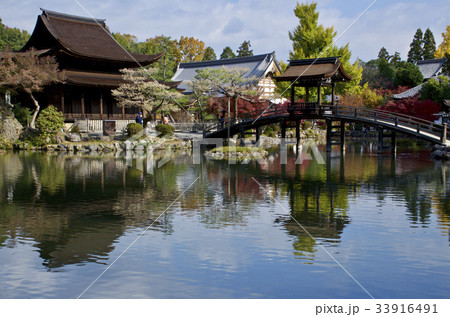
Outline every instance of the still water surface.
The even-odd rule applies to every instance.
[[[365,153],[356,147],[346,152],[345,159],[334,153],[326,159],[325,166],[311,160],[295,166],[295,157],[290,157],[287,165],[281,165],[279,156],[273,154],[268,162],[230,165],[224,162],[205,161],[195,165],[189,152],[173,154],[169,162],[159,168],[154,168],[160,157],[139,157],[109,156],[99,157],[22,153],[0,155],[0,298],[76,298],[82,294],[82,298],[371,298],[449,298],[450,294],[450,188],[447,165],[431,161],[428,153],[400,153],[395,161],[389,155],[379,156]],[[88,286],[113,262],[112,266],[87,290]]]

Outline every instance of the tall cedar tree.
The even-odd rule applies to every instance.
[[[250,41],[244,41],[241,45],[237,51],[237,56],[240,57],[244,57],[253,56],[253,50],[250,49],[251,46]]]
[[[382,47],[379,52],[378,55],[378,59],[384,59],[389,62],[390,58],[390,57],[389,53],[385,47]]]
[[[401,63],[401,57],[399,52],[395,52],[390,58],[390,64],[396,66],[400,61]]]
[[[33,102],[35,109],[30,124],[30,128],[35,128],[36,119],[40,110],[40,105],[34,94],[43,90],[43,88],[49,84],[63,82],[64,80],[62,73],[58,68],[58,64],[53,57],[38,57],[34,50],[23,53],[16,53],[8,52],[4,53],[0,62],[0,87],[5,90],[9,90],[13,92],[24,92],[30,97]]]
[[[423,58],[424,60],[433,59],[436,51],[436,44],[434,36],[432,32],[428,27],[424,35],[423,42]]]
[[[178,42],[178,48],[180,52],[182,57],[180,62],[195,62],[202,61],[203,57],[205,53],[205,43],[199,40],[192,37],[186,37],[182,36]]]
[[[450,26],[449,24],[446,28],[446,32],[442,33],[443,40],[436,51],[435,56],[435,58],[445,58],[447,53],[449,56],[450,54]]]
[[[207,47],[205,51],[205,53],[203,57],[202,61],[210,61],[217,60],[217,57],[215,52],[213,48],[211,47]]]
[[[341,83],[336,86],[338,94],[342,94],[347,90],[351,89],[359,85],[362,77],[362,67],[359,66],[357,60],[354,64],[350,64],[351,52],[349,48],[349,43],[341,47],[332,44],[337,33],[335,32],[333,27],[327,28],[318,24],[319,16],[319,12],[316,11],[317,7],[317,2],[309,4],[297,4],[294,10],[295,15],[299,20],[298,26],[291,32],[289,32],[289,37],[292,42],[292,50],[289,55],[291,60],[300,59],[305,59],[323,57],[332,57],[339,56],[345,70],[353,79],[348,83]],[[285,91],[282,82],[278,86],[279,90]]]
[[[421,29],[419,27],[416,32],[414,36],[413,40],[410,45],[410,49],[408,53],[408,56],[407,61],[411,63],[412,63],[419,60],[423,60],[423,33]]]
[[[222,54],[221,53],[220,58],[221,60],[225,59],[229,59],[237,57],[236,56],[232,49],[228,46],[224,48]]]

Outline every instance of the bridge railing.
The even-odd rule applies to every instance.
[[[254,121],[260,118],[287,116],[295,117],[296,120],[303,115],[309,115],[314,114],[314,117],[318,117],[336,119],[344,119],[364,122],[368,124],[377,124],[390,126],[397,129],[429,137],[429,135],[435,138],[440,138],[442,142],[450,138],[446,127],[442,125],[426,120],[408,115],[395,113],[383,110],[339,105],[321,105],[314,102],[310,103],[278,104],[271,104],[268,108],[240,114],[236,117],[226,118],[222,122],[206,125],[204,131],[204,135],[215,130],[220,130],[233,125],[250,121]]]
[[[361,120],[361,119],[369,123],[374,123],[387,124],[397,128],[409,129],[409,130],[414,131],[418,134],[423,133],[428,133],[434,136],[444,138],[443,134],[446,134],[445,138],[446,140],[448,131],[445,131],[443,126],[427,120],[402,114],[394,113],[384,110],[364,108],[359,108],[347,106],[330,105],[328,106],[323,106],[322,109],[324,117],[330,117]]]

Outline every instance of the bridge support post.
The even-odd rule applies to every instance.
[[[245,130],[243,129],[241,129],[240,134],[240,146],[245,146]]]
[[[328,119],[326,121],[327,126],[326,139],[327,141],[326,146],[326,150],[327,152],[331,152],[332,146],[332,121]]]
[[[447,139],[447,129],[448,131],[447,123],[444,123],[443,126],[441,138],[441,143],[444,145],[446,145]]]
[[[340,139],[341,151],[344,152],[345,152],[345,121],[341,121],[340,128]]]
[[[384,131],[382,127],[378,127],[378,153],[382,153],[383,149],[383,137]]]
[[[280,123],[281,133],[281,138],[284,139],[286,138],[286,124],[284,120],[283,119]]]
[[[260,139],[260,136],[261,132],[260,127],[257,127],[256,130],[256,143],[258,143]]]
[[[391,151],[393,156],[395,156],[397,152],[397,136],[395,131],[392,131],[391,138]]]
[[[300,142],[300,121],[296,121],[296,134],[297,146]]]

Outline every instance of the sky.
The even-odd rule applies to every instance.
[[[128,33],[137,36],[139,41],[159,35],[169,36],[173,39],[178,39],[182,36],[192,36],[205,42],[206,46],[212,46],[219,57],[224,47],[229,46],[236,52],[242,42],[250,40],[254,55],[276,52],[278,60],[288,61],[292,43],[287,35],[300,23],[293,11],[298,1],[286,0],[217,0],[213,1],[201,0],[68,0],[0,0],[0,17],[5,25],[26,30],[31,33],[41,8],[81,16],[90,16],[104,19],[112,32]],[[442,33],[450,22],[448,15],[450,11],[450,1],[446,0],[318,0],[319,22],[326,27],[333,27],[337,32],[336,45],[341,46],[349,43],[353,61],[358,58],[364,61],[376,58],[381,47],[386,47],[390,54],[399,51],[402,59],[406,59],[410,44],[417,29],[421,28],[424,32],[428,27],[433,32],[438,46],[442,41]]]

